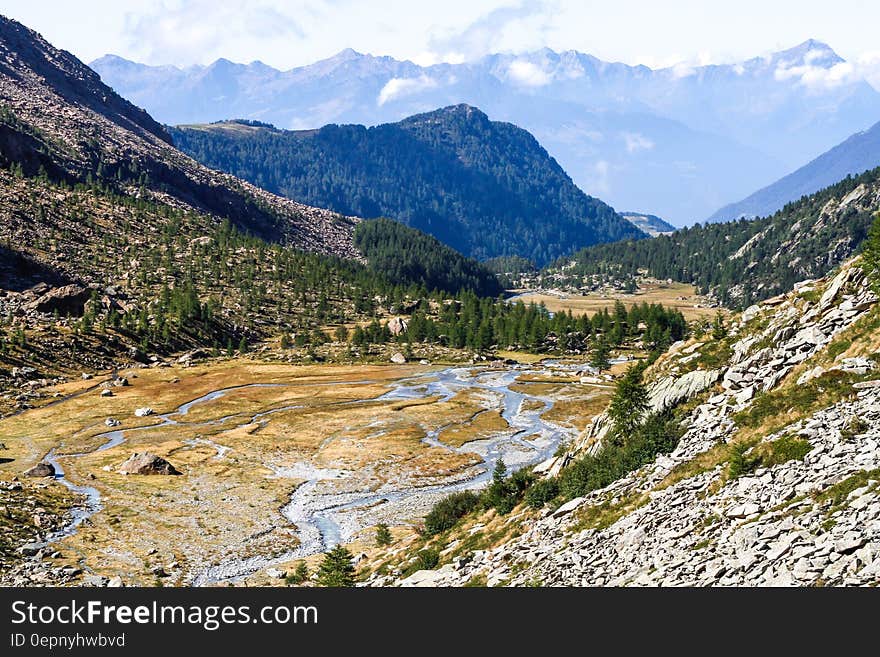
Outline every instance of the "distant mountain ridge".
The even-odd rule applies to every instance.
[[[582,189],[618,207],[647,208],[678,226],[704,219],[727,202],[746,197],[880,119],[880,94],[865,81],[846,80],[823,84],[844,61],[827,45],[810,39],[794,48],[735,64],[658,69],[605,62],[585,53],[544,49],[529,53],[489,55],[477,61],[421,67],[411,62],[347,51],[311,65],[280,72],[258,61],[247,65],[220,60],[212,64],[182,69],[167,66],[149,67],[108,55],[92,63],[108,84],[167,124],[202,123],[239,117],[269,122],[286,129],[313,129],[329,123],[377,125],[445,106],[465,103],[479,107],[497,120],[509,121],[533,133]]]
[[[636,239],[644,235],[602,201],[584,194],[530,133],[508,123],[491,121],[485,113],[468,105],[456,105],[371,128],[355,125],[329,125],[313,131],[284,131],[244,121],[169,128],[177,146],[206,164],[244,178],[268,190],[347,214],[365,217],[389,217],[430,234],[464,254],[483,259],[519,255],[543,264],[584,246],[623,239]]]
[[[713,214],[707,221],[712,222],[728,221],[744,217],[748,218],[771,215],[786,204],[795,201],[801,197],[815,192],[849,175],[857,175],[880,166],[880,122],[867,130],[855,134],[811,162],[776,182],[756,192],[740,202],[727,205]]]

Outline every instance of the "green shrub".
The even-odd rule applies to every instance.
[[[431,570],[437,567],[440,559],[438,551],[433,549],[425,549],[418,552],[416,556],[416,561],[419,570]]]
[[[841,437],[845,440],[851,440],[857,435],[864,433],[869,429],[869,425],[863,420],[857,416],[852,416],[841,431]]]
[[[785,436],[774,441],[760,444],[753,450],[760,466],[769,467],[793,460],[802,460],[812,449],[812,444],[807,440],[793,436]]]
[[[623,437],[623,444],[607,443],[596,455],[587,455],[571,464],[563,471],[559,481],[560,492],[568,500],[605,487],[641,466],[654,460],[658,454],[670,452],[677,445],[682,433],[681,427],[668,411],[667,413],[650,415],[645,421],[633,434]]]
[[[425,530],[428,535],[438,534],[451,528],[463,517],[475,509],[480,505],[480,497],[470,491],[462,491],[450,495],[436,503],[425,519]]]
[[[851,340],[845,339],[838,339],[829,344],[826,349],[827,357],[833,360],[839,355],[845,352],[850,348],[852,343]]]
[[[540,508],[558,497],[560,492],[558,479],[543,479],[536,482],[526,491],[525,500],[529,505],[535,508]]]
[[[503,460],[499,460],[493,473],[493,483],[483,492],[482,503],[485,508],[494,508],[498,513],[503,515],[509,513],[524,497],[527,491],[534,482],[535,478],[530,469],[523,469],[516,471],[508,477],[506,467]]]
[[[756,396],[749,408],[735,414],[733,418],[738,426],[753,428],[761,426],[767,418],[784,414],[793,408],[805,413],[817,406],[824,407],[852,393],[851,385],[855,377],[851,374],[839,371],[830,371],[803,385],[780,388]]]
[[[731,449],[731,453],[728,464],[728,478],[734,479],[752,472],[757,468],[760,462],[759,458],[746,456],[746,452],[751,448],[746,444],[736,444]]]
[[[393,541],[393,537],[387,525],[381,522],[376,528],[376,544],[379,546],[389,546]]]

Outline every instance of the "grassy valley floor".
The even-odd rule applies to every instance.
[[[48,486],[62,494],[64,482],[86,495],[84,520],[43,552],[56,554],[50,564],[92,579],[120,577],[125,584],[207,584],[264,581],[267,566],[281,567],[322,551],[337,541],[366,547],[376,524],[386,522],[397,536],[412,534],[431,504],[450,491],[481,485],[499,455],[512,465],[538,462],[579,432],[606,403],[610,387],[580,383],[581,365],[549,362],[501,368],[496,366],[376,365],[292,365],[233,358],[191,366],[140,368],[119,373],[130,385],[107,387],[100,378],[63,384],[47,392],[61,394],[50,404],[0,420],[0,433],[6,446],[0,465],[0,480],[10,481],[49,455],[66,477]],[[118,467],[134,453],[149,452],[169,461],[180,476],[121,474]],[[136,409],[153,409],[151,414],[137,418]]]

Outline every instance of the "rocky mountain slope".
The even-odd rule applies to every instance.
[[[854,135],[804,166],[769,186],[756,192],[740,202],[730,204],[714,213],[707,221],[716,222],[771,215],[787,204],[823,188],[850,175],[857,175],[880,166],[880,122],[869,129]]]
[[[675,231],[676,228],[661,218],[655,215],[632,212],[622,212],[621,215],[646,234],[652,237],[656,237],[662,234],[668,234]]]
[[[347,214],[393,218],[432,235],[466,255],[481,258],[520,255],[542,264],[587,245],[643,236],[602,201],[584,194],[529,133],[508,123],[493,122],[481,110],[467,105],[457,105],[372,128],[352,125],[329,125],[318,130],[291,132],[246,122],[230,122],[170,129],[177,146],[203,163],[246,179],[268,190]]]
[[[757,301],[782,293],[799,280],[821,277],[857,252],[865,238],[874,215],[880,208],[880,169],[874,169],[859,176],[845,179],[819,192],[789,204],[772,216],[761,219],[690,227],[650,240],[601,245],[589,248],[556,262],[543,273],[547,286],[579,287],[586,277],[602,276],[622,280],[645,273],[660,279],[671,279],[696,285],[702,293],[712,295],[728,307],[742,309]]]
[[[532,132],[587,193],[599,196],[615,207],[648,208],[677,225],[690,225],[724,205],[780,178],[856,132],[867,128],[880,118],[880,94],[863,80],[839,75],[849,66],[827,45],[811,39],[789,50],[726,65],[680,66],[658,69],[604,61],[585,53],[544,49],[522,54],[496,54],[465,63],[428,66],[346,50],[329,59],[282,72],[259,62],[240,64],[221,59],[210,65],[181,69],[171,66],[150,67],[108,55],[92,64],[108,84],[167,124],[201,123],[238,117],[270,122],[285,129],[311,129],[330,123],[382,124],[434,108],[465,102],[479,107],[498,120],[509,121]]]
[[[405,301],[459,293],[474,281],[491,284],[490,294],[498,294],[497,283],[488,271],[448,249],[435,253],[426,235],[394,236],[397,245],[419,244],[418,253],[407,260],[413,270],[429,260],[432,267],[463,275],[431,284],[443,292],[426,293],[422,277],[392,279],[374,268],[354,245],[354,232],[359,220],[278,197],[231,176],[205,168],[173,147],[165,130],[142,111],[110,91],[92,71],[17,22],[0,19],[0,416],[47,402],[46,386],[62,378],[135,364],[156,364],[183,352],[212,355],[241,353],[263,341],[302,332],[309,342],[323,327],[384,314]],[[391,238],[379,230],[374,241],[381,246]]]
[[[447,562],[436,570],[421,570],[399,581],[390,573],[374,575],[370,583],[427,586],[481,582],[490,585],[769,585],[877,585],[880,573],[880,306],[857,262],[847,264],[830,279],[803,282],[790,293],[749,308],[729,328],[723,339],[697,338],[678,344],[649,370],[651,413],[672,408],[683,432],[674,449],[613,484],[538,513],[520,509],[502,522],[517,529],[512,540],[490,549],[464,553],[455,549],[491,517],[483,516],[456,533],[441,535],[435,547]],[[602,451],[607,434],[608,416],[598,416],[573,447],[535,470],[554,475],[570,461]],[[410,554],[405,545],[397,549],[398,560]]]
[[[149,198],[165,205],[208,213],[231,220],[242,229],[273,240],[283,240],[310,251],[353,257],[358,255],[351,242],[352,222],[327,211],[309,207],[271,194],[239,180],[204,167],[174,148],[166,131],[144,111],[130,104],[102,82],[97,74],[68,53],[55,48],[34,31],[0,15],[0,166],[18,165],[26,176],[42,170],[52,179],[69,183],[99,182],[124,195]]]

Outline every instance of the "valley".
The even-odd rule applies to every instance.
[[[49,563],[78,575],[58,578],[66,583],[121,577],[125,584],[214,584],[239,581],[264,569],[324,552],[338,542],[356,542],[378,523],[388,524],[400,535],[412,534],[434,502],[453,491],[483,486],[498,457],[514,468],[539,462],[552,455],[562,441],[571,441],[608,399],[610,385],[579,383],[584,364],[549,361],[535,365],[423,366],[296,366],[252,360],[222,361],[188,367],[158,367],[119,371],[130,385],[110,388],[78,382],[58,386],[56,403],[0,420],[0,432],[7,441],[0,477],[8,478],[44,459],[56,466],[56,482],[83,496],[66,527],[56,531],[48,545],[62,554]],[[182,475],[121,475],[117,469],[131,454],[145,451],[168,460]],[[27,583],[30,575],[17,571],[4,575],[5,583]],[[152,408],[146,417],[136,417],[135,409]]]
[[[716,207],[781,175],[782,156],[801,162],[878,118],[880,93],[859,75],[821,91],[804,89],[801,65],[829,74],[849,63],[817,40],[734,65],[673,69],[607,63],[574,51],[490,56],[464,63],[425,66],[346,50],[335,58],[285,72],[260,64],[152,68],[106,56],[90,67],[16,20],[0,16],[0,587],[491,586],[876,586],[880,579],[880,168],[874,170],[877,130],[860,133],[721,215],[762,207],[769,217],[690,225]],[[192,106],[187,125],[165,126],[108,85],[111,77],[137,98],[165,79],[161,110]],[[261,90],[261,121],[246,89]],[[511,79],[526,63],[532,85]],[[317,116],[358,122],[320,126]],[[621,213],[604,200],[628,200]]]

